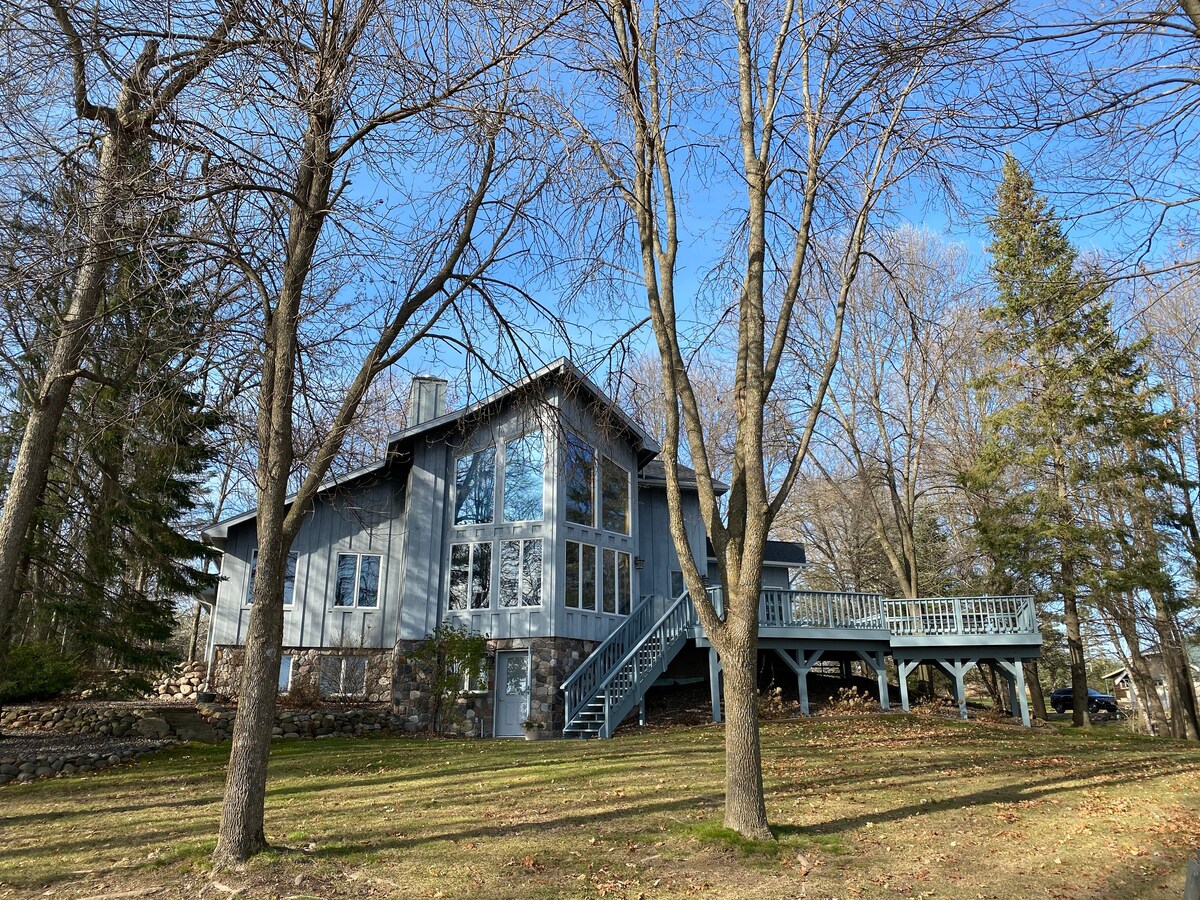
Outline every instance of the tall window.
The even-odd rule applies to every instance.
[[[283,604],[290,607],[293,603],[295,583],[298,561],[298,552],[292,551],[288,553],[284,579]],[[258,552],[256,548],[252,553],[245,601],[247,605],[252,604],[257,567],[257,560]]]
[[[564,468],[566,479],[566,520],[571,523],[595,528],[595,456],[592,448],[570,433],[567,438],[567,445]]]
[[[672,599],[677,598],[685,592],[686,586],[682,571],[674,570],[670,574],[670,595]]]
[[[454,610],[483,609],[490,607],[491,565],[491,542],[472,542],[452,544],[449,589],[449,609]]]
[[[337,561],[334,607],[377,608],[379,600],[379,583],[381,556],[364,554],[338,554]]]
[[[537,521],[543,519],[543,494],[544,444],[541,432],[534,432],[506,443],[505,448],[503,495],[503,521],[510,522]]]
[[[566,588],[565,603],[566,607],[595,611],[597,607],[597,580],[596,576],[597,548],[592,545],[567,541],[566,546]]]
[[[500,541],[500,607],[507,608],[540,606],[543,586],[542,539]]]
[[[490,447],[459,458],[456,463],[455,525],[489,524],[494,521],[495,467],[495,448]]]
[[[628,615],[631,609],[632,589],[632,569],[630,553],[604,548],[603,553],[602,594],[602,608],[604,612]]]
[[[601,494],[602,526],[605,530],[623,534],[630,534],[629,508],[630,500],[630,482],[629,473],[623,468],[604,456],[601,467]]]

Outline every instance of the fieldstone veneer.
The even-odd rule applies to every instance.
[[[355,696],[341,696],[328,699],[377,703],[387,703],[392,692],[392,652],[384,649],[295,649],[284,647],[283,654],[292,658],[291,691],[295,694],[313,698],[320,697],[319,685],[320,657],[344,657],[349,656],[366,658],[365,694]],[[220,646],[215,649],[210,684],[210,690],[228,697],[236,697],[240,683],[245,650],[239,646]]]
[[[443,728],[447,733],[490,737],[492,733],[495,680],[495,652],[526,649],[530,651],[530,718],[544,723],[550,734],[561,735],[564,724],[564,700],[561,690],[563,682],[598,645],[596,641],[557,638],[492,640],[488,642],[489,654],[486,686],[460,697]],[[421,645],[421,641],[402,641],[396,647],[392,680],[394,712],[404,720],[406,730],[412,732],[430,728],[432,715],[431,673],[411,655]]]

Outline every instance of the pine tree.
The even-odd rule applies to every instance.
[[[995,361],[980,387],[995,392],[999,402],[984,424],[987,443],[968,481],[1000,499],[977,520],[983,546],[1018,578],[1034,586],[1046,605],[1061,608],[1074,694],[1074,724],[1087,725],[1087,672],[1080,623],[1081,604],[1119,577],[1127,582],[1133,573],[1112,571],[1101,564],[1123,524],[1086,514],[1099,498],[1118,492],[1133,493],[1160,476],[1155,454],[1165,424],[1139,358],[1142,347],[1122,343],[1112,326],[1112,305],[1106,296],[1107,284],[1097,271],[1081,263],[1052,208],[1035,192],[1031,175],[1010,155],[1005,160],[995,215],[990,219],[992,275],[997,297],[986,315],[990,328],[986,346]]]
[[[207,303],[187,290],[185,254],[176,249],[136,253],[132,244],[112,261],[105,281],[102,324],[83,364],[89,375],[74,391],[56,440],[52,464],[28,534],[18,583],[20,600],[11,637],[20,640],[49,640],[90,664],[149,666],[164,662],[165,642],[172,632],[179,597],[196,594],[214,580],[201,568],[212,552],[182,532],[182,519],[194,510],[215,451],[213,440],[217,420],[197,391],[197,357],[206,339]],[[66,292],[61,284],[45,283],[23,313],[34,331],[60,314]],[[42,199],[39,214],[47,219],[71,214],[73,191],[69,175],[53,195]],[[6,376],[35,380],[46,364],[34,339]],[[25,408],[19,405],[3,421],[3,434],[19,435]],[[163,219],[150,225],[166,237],[176,223]],[[39,229],[31,224],[24,235],[33,241]]]

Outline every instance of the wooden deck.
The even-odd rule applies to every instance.
[[[908,677],[922,662],[938,666],[950,676],[962,717],[966,717],[964,676],[980,662],[988,664],[1008,682],[1010,705],[1029,724],[1022,663],[1040,655],[1041,638],[1031,597],[991,597],[887,599],[877,594],[779,590],[763,590],[759,608],[759,649],[777,654],[797,676],[801,708],[808,713],[807,675],[822,659],[861,660],[877,675],[880,706],[889,709],[887,656],[892,656],[899,679],[902,707],[908,709]],[[619,629],[607,638],[563,684],[568,732],[608,737],[624,717],[637,707],[644,711],[644,693],[664,672],[687,641],[709,649],[709,675],[714,721],[721,721],[721,664],[700,623],[687,593],[673,599],[645,597]],[[719,614],[724,610],[719,590],[708,591]]]
[[[877,675],[880,706],[889,708],[886,656],[892,656],[900,685],[902,708],[909,709],[908,677],[922,662],[939,667],[949,676],[962,717],[967,716],[964,681],[967,672],[982,662],[991,666],[1008,682],[1010,706],[1028,726],[1029,720],[1022,662],[1039,657],[1042,642],[1032,598],[995,596],[901,599],[888,599],[876,594],[763,590],[759,610],[760,650],[775,652],[797,675],[801,706],[808,713],[807,675],[818,662],[835,657],[860,659]],[[714,716],[719,716],[719,661],[697,620],[691,632],[696,644],[710,648],[710,679],[713,689]],[[720,610],[718,594],[713,597]]]
[[[1031,597],[982,596],[945,598],[887,599],[877,594],[838,592],[763,590],[758,611],[760,641],[798,640],[812,642],[832,641],[875,646],[880,641],[896,649],[939,648],[1038,648],[1042,642]],[[708,645],[697,618],[693,625],[693,637]],[[711,592],[719,613],[723,609],[718,591]]]

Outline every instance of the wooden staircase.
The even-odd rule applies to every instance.
[[[563,733],[587,737],[609,738],[620,723],[643,699],[647,690],[663,672],[686,643],[695,623],[695,612],[687,592],[664,606],[655,598],[647,598],[631,613],[630,617],[591,654],[563,685],[566,701],[566,723]]]

